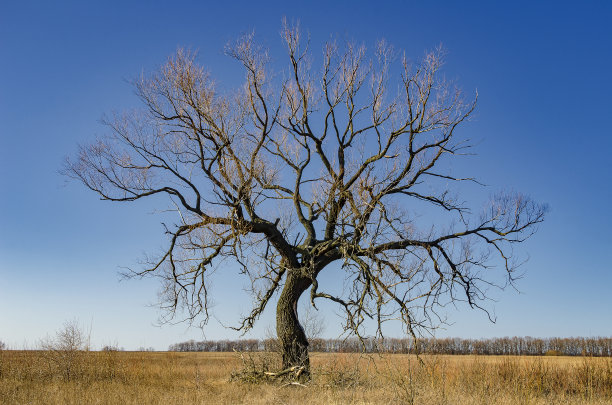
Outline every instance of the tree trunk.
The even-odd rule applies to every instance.
[[[308,379],[310,375],[310,368],[308,348],[308,343],[305,332],[298,319],[297,307],[298,301],[303,292],[311,285],[311,279],[288,272],[287,279],[278,301],[276,321],[277,335],[279,342],[282,356],[283,370],[295,366],[304,366],[301,376]]]

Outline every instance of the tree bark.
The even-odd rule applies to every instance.
[[[304,366],[301,376],[307,379],[310,375],[310,368],[308,348],[308,341],[305,332],[298,319],[297,307],[298,301],[303,292],[312,284],[309,278],[297,275],[289,271],[287,277],[285,284],[278,301],[276,321],[277,335],[279,341],[282,358],[283,370],[295,366]]]

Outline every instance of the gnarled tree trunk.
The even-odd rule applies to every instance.
[[[309,378],[310,374],[310,368],[308,348],[308,341],[305,332],[298,319],[297,307],[298,301],[303,292],[312,284],[309,278],[300,276],[289,272],[285,284],[278,301],[277,307],[276,326],[282,356],[283,370],[295,366],[305,366],[301,374],[305,378]]]

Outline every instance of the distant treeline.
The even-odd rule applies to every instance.
[[[419,339],[417,347],[419,353],[433,354],[458,354],[501,355],[549,355],[586,356],[612,356],[612,337],[602,337],[584,338],[580,337],[562,338],[503,337],[505,338],[478,339],[444,338],[431,338]],[[412,339],[404,338],[366,339],[362,341],[356,338],[338,339],[326,339],[316,338],[310,340],[310,352],[331,352],[350,353],[354,352],[381,353],[413,353],[417,351]],[[244,339],[242,340],[212,340],[198,341],[192,340],[171,345],[168,351],[189,352],[265,351],[276,351],[278,343],[275,339]]]

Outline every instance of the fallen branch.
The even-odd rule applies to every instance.
[[[294,382],[289,382],[283,385],[282,387],[286,387],[292,385],[298,386],[306,388],[307,386],[298,382],[292,381]]]
[[[276,378],[287,375],[287,374],[294,373],[296,378],[300,376],[302,373],[305,367],[303,366],[293,366],[291,367],[286,369],[278,372],[264,372],[265,375],[268,376]]]

